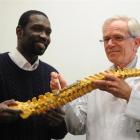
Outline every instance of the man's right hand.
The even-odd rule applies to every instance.
[[[15,100],[11,99],[13,100],[7,100],[3,102],[0,103],[0,122],[10,122],[15,120],[18,119],[19,115],[21,112],[20,110],[15,110],[10,108],[9,106],[12,105],[16,105],[16,104]]]
[[[67,86],[67,84],[63,77],[62,76],[62,75],[55,72],[51,72],[51,77],[50,86],[52,90],[58,90],[62,89]]]

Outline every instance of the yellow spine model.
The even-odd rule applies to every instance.
[[[92,75],[76,82],[73,84],[59,91],[59,94],[52,93],[48,92],[43,95],[39,95],[39,97],[37,98],[35,97],[30,100],[29,100],[26,102],[21,102],[17,101],[17,105],[15,106],[11,106],[12,109],[18,109],[22,111],[23,112],[19,115],[24,119],[27,118],[31,115],[44,113],[48,110],[57,108],[68,103],[77,98],[84,95],[89,92],[95,89],[94,85],[93,87],[93,82],[96,80],[100,80],[105,78],[104,73],[104,72],[100,73],[99,73],[92,76]],[[109,70],[108,72],[109,74],[113,74],[115,76],[123,79],[129,77],[133,77],[140,76],[140,70],[138,69],[119,69],[115,70]]]

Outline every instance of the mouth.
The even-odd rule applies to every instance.
[[[107,54],[109,55],[107,56],[113,57],[117,57],[119,55],[120,51],[118,50],[108,50]]]
[[[120,51],[112,51],[109,53],[118,53]]]
[[[121,51],[117,50],[109,50],[108,53],[119,53]]]
[[[35,44],[36,48],[41,49],[39,50],[43,50],[47,48],[46,47],[45,43],[40,42],[36,42]]]

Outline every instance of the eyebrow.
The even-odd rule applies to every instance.
[[[46,27],[41,24],[34,24],[32,27],[32,28],[37,27],[44,28],[44,26],[46,30],[51,33],[52,31],[51,27],[50,26]]]

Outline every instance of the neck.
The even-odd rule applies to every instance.
[[[24,54],[26,55],[22,54],[31,65],[35,63],[34,62],[38,59],[38,56],[31,56]]]
[[[35,63],[34,62],[38,59],[38,56],[36,55],[37,56],[29,54],[24,51],[21,49],[20,50],[17,46],[17,49],[25,58],[31,65]]]
[[[115,64],[115,67],[118,68],[126,68],[126,67],[130,68],[134,68],[136,65],[137,60],[137,56],[134,56],[133,59],[130,59],[132,60],[127,63]]]

